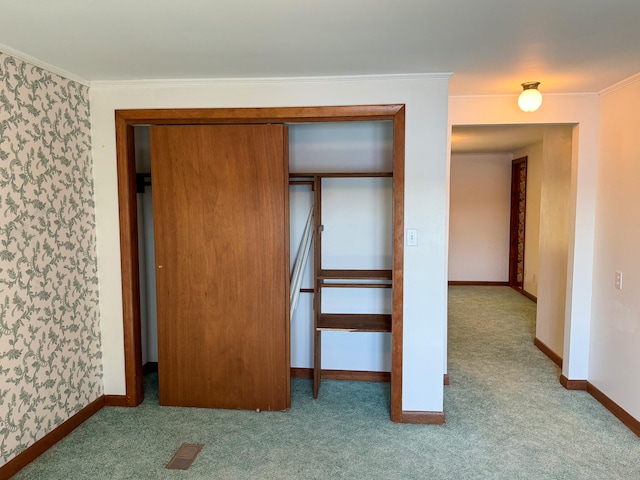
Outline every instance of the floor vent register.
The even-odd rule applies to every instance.
[[[183,443],[166,466],[166,469],[172,469],[187,470],[191,465],[204,446],[203,444],[189,444]]]

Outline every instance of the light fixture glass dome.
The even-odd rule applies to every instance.
[[[525,112],[532,112],[537,110],[541,106],[542,102],[542,96],[538,89],[540,82],[527,82],[522,84],[523,90],[518,99],[518,104],[521,110]]]

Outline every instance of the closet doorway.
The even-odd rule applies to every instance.
[[[135,163],[133,143],[133,126],[138,125],[211,125],[303,123],[308,122],[338,122],[387,120],[393,122],[393,284],[391,394],[391,420],[402,421],[402,369],[403,225],[404,185],[404,105],[382,105],[377,106],[232,109],[161,110],[121,110],[116,112],[116,127],[122,268],[123,306],[126,386],[126,402],[128,406],[136,406],[143,401],[140,331],[140,302],[139,293],[135,173]],[[287,356],[289,347],[286,343]]]

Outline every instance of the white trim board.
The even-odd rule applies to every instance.
[[[0,51],[15,58],[26,62],[37,67],[44,69],[50,72],[88,87],[90,86],[90,81],[78,75],[55,66],[25,53],[3,44],[0,44]]]

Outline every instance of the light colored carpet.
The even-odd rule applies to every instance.
[[[310,380],[292,381],[292,409],[287,412],[256,412],[159,407],[157,403],[157,376],[147,377],[147,399],[138,409],[105,408],[17,475],[16,479],[40,480],[107,479],[505,479],[640,479],[640,440],[587,393],[565,390],[558,382],[559,369],[533,345],[535,304],[506,287],[451,287],[449,298],[449,372],[452,384],[445,388],[446,426],[397,425],[389,422],[389,385],[382,383],[324,381],[319,399],[312,399]],[[201,443],[205,446],[188,472],[163,468],[182,443]]]

